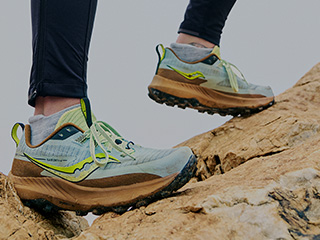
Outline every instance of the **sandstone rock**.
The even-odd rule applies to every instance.
[[[307,73],[299,82],[282,94],[276,97],[276,104],[270,108],[258,114],[245,118],[234,118],[218,128],[195,137],[179,145],[186,145],[192,148],[199,158],[197,177],[203,180],[215,174],[224,173],[251,159],[279,153],[297,145],[320,133],[320,113],[319,109],[320,105],[320,64],[317,64],[314,68]]]
[[[82,233],[77,239],[233,239],[320,239],[320,111],[320,64],[318,64],[300,80],[297,84],[276,98],[277,103],[272,107],[262,112],[246,118],[234,118],[219,128],[197,136],[181,144],[190,146],[199,157],[197,178],[200,182],[195,179],[173,196],[154,203],[148,206],[119,215],[112,213],[108,213],[97,219],[90,228]]]
[[[95,220],[92,226],[73,239],[81,240],[88,239],[116,239],[212,239],[249,240],[320,239],[320,93],[320,64],[318,64],[290,89],[277,97],[275,105],[260,113],[244,118],[234,118],[218,128],[195,137],[181,144],[190,146],[199,158],[197,176],[182,189],[170,197],[120,215],[113,213],[107,213]],[[22,205],[5,176],[1,176],[0,207],[2,211],[0,235],[10,239],[56,239],[62,237],[69,238],[80,233],[83,228],[82,220],[66,212],[58,213],[56,217],[42,215]]]
[[[319,149],[320,143],[320,136],[280,154],[253,159],[222,175],[215,175],[203,182],[191,183],[173,197],[156,202],[147,207],[128,212],[120,216],[109,213],[96,220],[90,229],[81,234],[77,239],[86,239],[88,233],[92,239],[317,239],[320,235],[320,200],[319,196],[320,178],[319,165],[320,153]],[[296,157],[292,154],[300,152]]]
[[[9,240],[18,239],[57,239],[73,237],[79,235],[82,231],[88,227],[88,223],[84,218],[76,217],[74,213],[65,211],[54,214],[46,215],[41,214],[23,205],[16,193],[16,192],[13,186],[6,176],[0,173],[0,239],[11,239]]]

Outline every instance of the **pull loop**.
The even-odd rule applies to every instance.
[[[11,136],[15,143],[16,143],[16,146],[17,148],[20,141],[19,137],[17,135],[17,131],[20,126],[22,129],[22,131],[24,131],[25,125],[22,123],[15,123],[11,131]]]
[[[156,47],[156,51],[158,56],[158,60],[159,58],[156,70],[156,74],[157,74],[160,64],[164,58],[165,57],[165,53],[166,51],[163,45],[162,44],[158,44]],[[160,52],[159,47],[161,47],[162,53],[162,55]]]
[[[90,104],[89,99],[86,97],[85,97],[80,100],[81,108],[83,114],[86,120],[86,121],[88,128],[90,128],[93,122],[92,120],[92,116]]]

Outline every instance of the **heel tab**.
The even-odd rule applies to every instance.
[[[81,110],[85,118],[86,122],[88,126],[88,128],[90,128],[92,124],[92,115],[91,111],[90,102],[88,98],[86,97],[85,97],[80,100],[81,108]]]
[[[20,141],[19,137],[17,135],[17,131],[19,127],[21,127],[23,132],[25,128],[25,125],[23,123],[19,123],[19,121],[17,124],[16,122],[12,128],[11,132],[11,136],[14,141],[16,144],[17,147]]]
[[[159,59],[159,62],[161,62],[164,58],[166,50],[163,45],[164,44],[158,44],[156,47],[156,51],[158,55]],[[160,47],[161,47],[162,53],[163,54],[160,53],[159,48]]]
[[[156,46],[156,50],[158,57],[159,60],[158,61],[157,69],[156,70],[156,74],[157,74],[160,64],[164,58],[165,56],[166,50],[162,44],[159,44]],[[162,54],[160,52],[159,47],[161,48]]]
[[[220,49],[219,46],[216,45],[216,47],[215,45],[211,53],[212,54],[213,54],[219,58],[220,61],[221,59]]]

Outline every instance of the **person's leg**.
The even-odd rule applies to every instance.
[[[87,85],[86,81],[88,53],[97,4],[97,0],[31,0],[33,47],[33,62],[30,79],[29,98],[29,104],[35,107],[35,114],[41,114],[48,115],[80,102],[80,98],[87,96]]]
[[[88,54],[97,4],[97,0],[31,0],[33,56],[33,62],[31,71],[29,93],[29,104],[35,107],[34,114],[29,120],[32,130],[32,144],[38,144],[53,132],[60,116],[64,113],[66,108],[80,104],[80,98],[87,96],[87,80],[86,82]]]
[[[230,12],[236,0],[191,0],[187,8],[184,21],[182,23],[178,32],[179,33],[176,43],[171,44],[170,48],[166,48],[162,47],[163,53],[157,50],[159,57],[159,62],[157,66],[156,74],[148,88],[150,98],[161,104],[164,103],[169,106],[177,106],[183,108],[189,107],[197,110],[200,112],[207,112],[211,114],[217,113],[221,115],[245,115],[262,110],[272,105],[274,101],[274,97],[270,87],[259,86],[248,83],[242,74],[236,74],[233,70],[235,66],[221,59],[219,46],[223,27]]]
[[[182,59],[188,61],[195,61],[205,57],[205,56],[209,55],[214,46],[219,46],[222,32],[229,14],[236,1],[237,0],[191,0],[188,5],[185,13],[184,20],[181,24],[178,32],[178,36],[176,40],[176,44],[172,44],[171,46],[175,52]],[[199,49],[201,48],[208,48],[207,50]]]
[[[195,61],[205,57],[210,54],[211,50],[216,46],[220,45],[221,34],[228,16],[236,1],[237,0],[190,0],[185,13],[184,20],[181,24],[178,32],[179,34],[176,40],[176,44],[172,44],[171,46],[175,52],[181,59],[189,61]],[[199,49],[201,48],[208,48],[207,50]]]
[[[126,212],[130,208],[138,207],[167,196],[184,185],[194,176],[196,169],[196,158],[191,149],[187,147],[161,150],[146,148],[125,139],[118,132],[105,122],[97,121],[91,112],[89,101],[86,97],[86,72],[87,56],[96,5],[96,0],[32,0],[34,49],[34,62],[31,76],[30,95],[29,103],[34,106],[36,115],[29,119],[30,125],[25,126],[21,123],[15,124],[12,130],[12,136],[17,146],[16,152],[9,177],[15,185],[18,194],[28,205],[47,211],[59,209],[74,210],[83,215],[90,211],[99,214],[108,211]],[[17,130],[21,126],[24,130],[20,140],[17,135]],[[35,132],[42,136],[35,140],[33,136]]]
[[[179,34],[177,41],[177,43],[184,43],[188,44],[193,42],[202,44],[206,47],[213,48],[213,45],[220,45],[220,41],[223,28],[230,12],[236,1],[237,0],[190,0],[190,2],[185,13],[184,20],[181,24],[178,32]]]

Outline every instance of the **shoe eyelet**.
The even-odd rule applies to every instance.
[[[127,143],[126,149],[131,149],[130,146],[130,144],[134,145],[135,144],[131,141]]]

